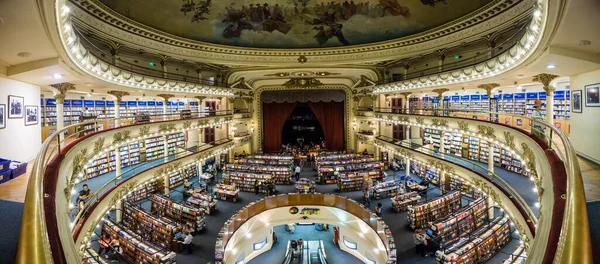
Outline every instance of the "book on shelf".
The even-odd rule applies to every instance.
[[[110,235],[113,239],[117,238],[119,240],[122,251],[121,257],[126,259],[125,260],[129,263],[174,263],[177,255],[173,252],[165,250],[151,243],[144,240],[133,232],[109,219],[104,219],[102,222],[102,233]]]
[[[206,214],[210,214],[216,210],[216,200],[211,195],[206,192],[206,189],[197,187],[190,191],[189,195],[191,196],[187,199],[187,203],[193,204],[205,210]]]
[[[300,193],[314,193],[315,191],[315,182],[306,178],[302,178],[297,181],[296,180],[295,187],[297,192]]]
[[[438,242],[440,247],[442,248],[457,241],[462,237],[470,236],[471,232],[483,225],[488,216],[487,213],[488,208],[487,203],[487,199],[479,198],[472,202],[467,206],[453,212],[446,217],[429,223],[429,230],[431,230],[431,234],[436,242]]]
[[[134,205],[126,201],[123,205],[122,226],[132,231],[145,240],[157,245],[166,250],[173,250],[173,243],[175,243],[175,235],[182,231],[182,225],[165,218],[161,218],[143,210],[141,207]]]
[[[215,187],[214,191],[217,198],[221,200],[231,200],[236,203],[238,196],[240,190],[235,186],[226,184],[217,184]]]
[[[393,181],[389,181],[379,182],[373,186],[373,195],[375,199],[380,199],[388,197],[393,197],[398,195],[399,194],[404,192],[404,186],[398,182],[391,180]]]
[[[510,221],[507,216],[497,218],[490,223],[482,226],[474,231],[467,237],[462,237],[456,242],[442,250],[436,251],[436,259],[437,263],[445,264],[464,263],[484,263],[501,250],[511,239]]]
[[[428,223],[444,217],[461,207],[461,193],[457,191],[452,191],[440,197],[414,205],[408,207],[408,222],[413,229],[425,227]]]
[[[365,173],[363,172],[350,172],[348,173],[340,173],[337,181],[337,185],[340,192],[357,191],[363,190],[363,188],[365,180],[365,176],[369,176]]]
[[[205,214],[204,210],[194,205],[172,199],[162,194],[156,193],[152,195],[151,212],[154,214],[165,217],[179,223],[192,226],[194,230],[201,231],[205,226]]]
[[[127,200],[131,202],[135,202],[150,198],[153,193],[159,192],[163,190],[163,186],[162,179],[158,179],[145,184],[144,183],[142,187],[138,189],[133,191],[132,193],[127,196]]]
[[[257,185],[271,185],[271,181],[273,176],[277,177],[277,175],[261,173],[256,173],[240,171],[228,171],[223,174],[223,181],[229,184],[234,185],[241,191],[248,192],[254,192]],[[285,176],[285,180],[290,181],[290,175]],[[266,189],[260,189],[260,191],[266,193]]]

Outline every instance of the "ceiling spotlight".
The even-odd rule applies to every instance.
[[[63,77],[63,75],[58,73],[57,74],[53,74],[53,78],[56,79],[62,79]]]
[[[556,67],[556,65],[554,64],[548,64],[546,67],[549,69],[555,69]]]
[[[91,93],[87,93],[87,96],[90,97],[91,97],[92,94]]]

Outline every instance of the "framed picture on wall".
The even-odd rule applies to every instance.
[[[0,129],[2,129],[6,128],[6,114],[7,116],[6,109],[6,105],[4,104],[0,104]]]
[[[578,113],[582,113],[582,91],[580,90],[575,90],[571,92],[571,101],[572,105],[571,106],[571,112]]]
[[[34,125],[38,124],[39,118],[39,111],[38,106],[26,106],[25,109],[26,114],[25,117],[25,124],[26,126],[30,125]]]
[[[19,96],[9,95],[8,98],[9,109],[8,110],[8,118],[23,118],[24,104],[24,98]]]
[[[586,95],[585,104],[586,107],[593,107],[600,106],[600,84],[591,84],[593,85],[589,85],[585,86]]]

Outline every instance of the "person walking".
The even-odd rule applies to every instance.
[[[426,256],[425,251],[425,244],[426,239],[424,235],[422,234],[420,229],[416,229],[414,234],[413,235],[414,242],[416,246],[416,254],[421,254],[422,258]]]
[[[298,181],[300,176],[301,168],[298,164],[295,169],[295,177],[296,181]]]
[[[254,185],[254,189],[255,195],[259,195],[259,185],[258,180],[255,180]]]
[[[376,210],[376,214],[378,217],[382,217],[383,212],[382,209],[382,203],[378,203],[377,206]]]

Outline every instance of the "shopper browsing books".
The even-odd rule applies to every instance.
[[[414,242],[416,246],[416,254],[421,254],[422,258],[426,256],[425,252],[426,244],[426,239],[425,235],[422,234],[420,229],[416,229],[413,235]]]
[[[383,207],[382,203],[378,203],[377,206],[376,210],[376,214],[378,217],[382,217],[383,212],[382,205]]]
[[[187,250],[187,253],[190,254],[194,251],[192,251],[193,241],[193,236],[188,232],[186,232],[185,235],[184,241],[181,243],[184,245],[184,249]]]
[[[534,109],[532,113],[532,117],[534,120],[533,134],[539,137],[543,137],[543,127],[541,123],[538,121],[544,121],[544,117],[541,112],[541,108],[542,104],[541,100],[537,99],[534,102]]]
[[[112,241],[112,239],[109,234],[105,234],[98,240],[99,244],[99,249],[98,253],[101,257],[103,253],[107,254],[110,250],[109,248]],[[108,258],[108,255],[105,255],[105,258]]]

